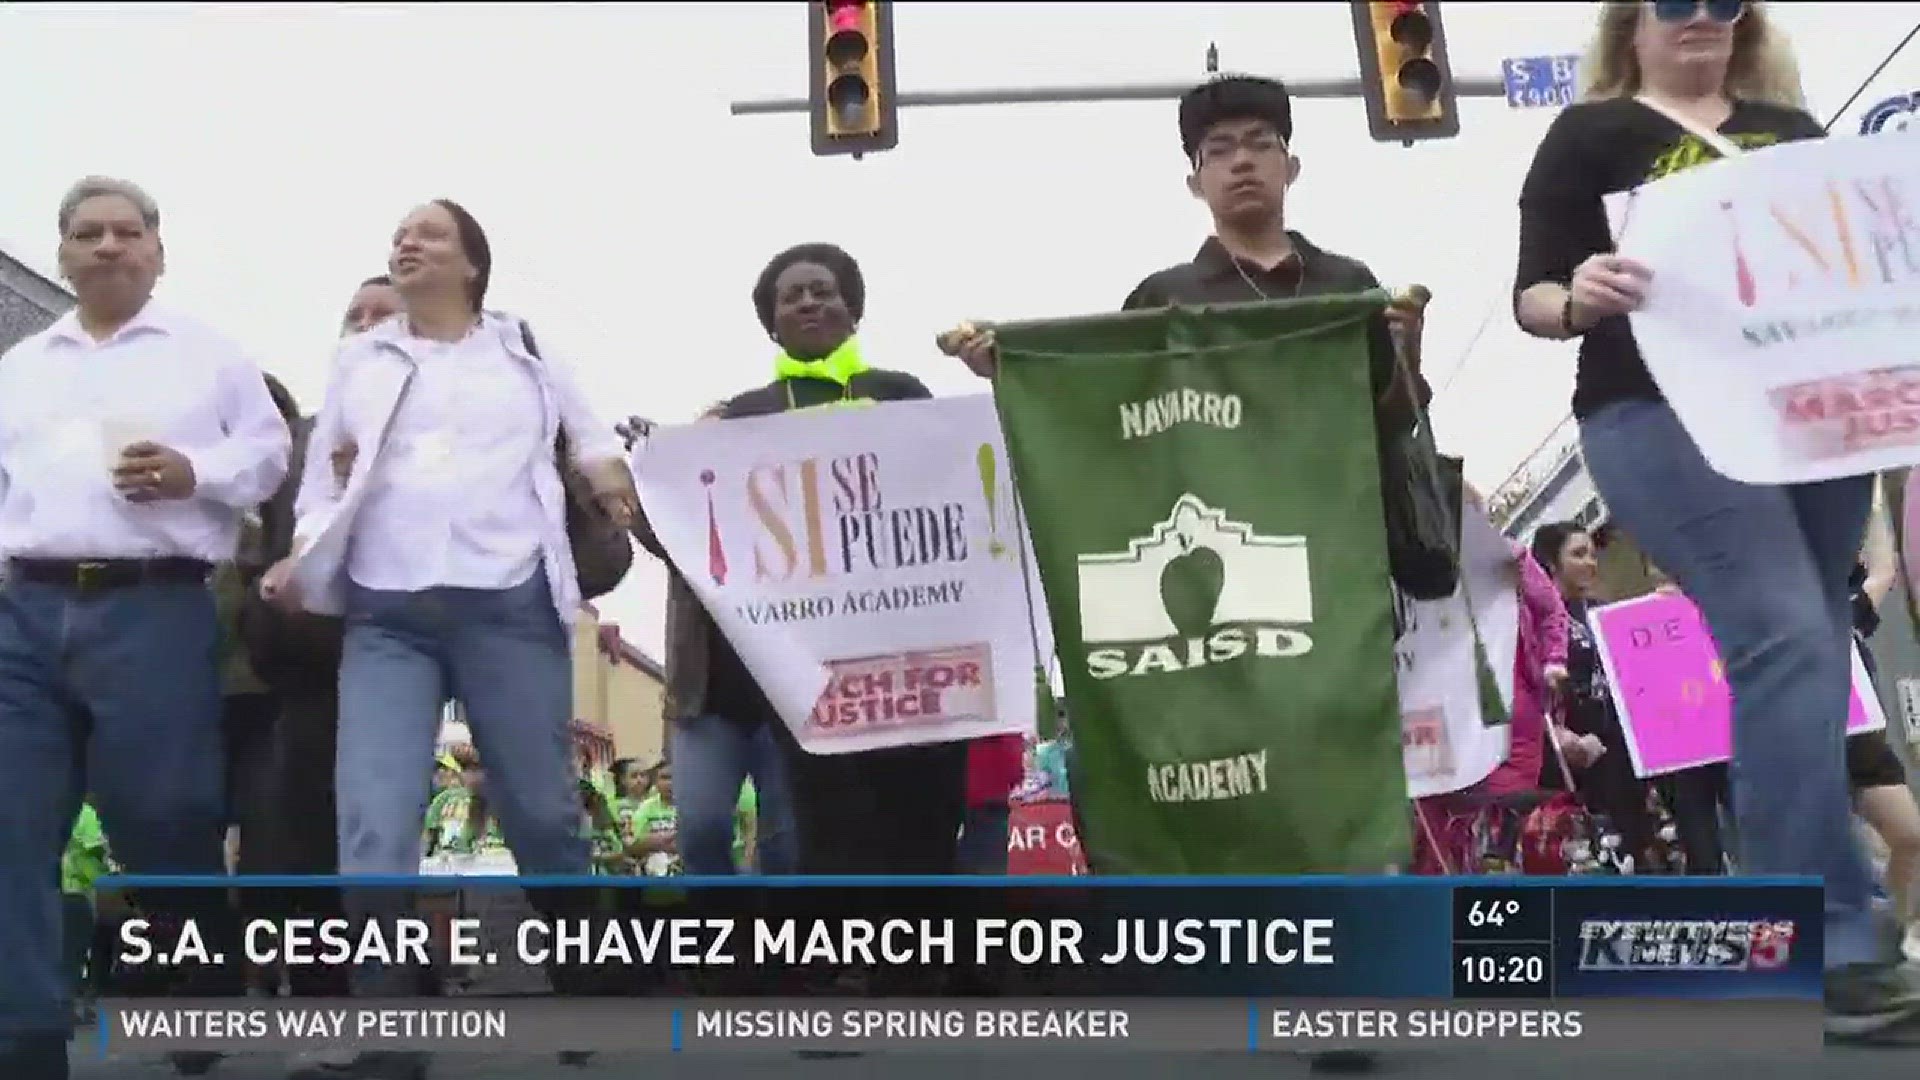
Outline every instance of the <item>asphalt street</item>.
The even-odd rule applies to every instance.
[[[1061,1076],[1096,1076],[1103,1080],[1159,1080],[1203,1071],[1208,1080],[1310,1076],[1307,1060],[1293,1055],[1228,1053],[1197,1055],[1038,1052],[1015,1056],[950,1052],[921,1054],[887,1053],[835,1059],[804,1059],[785,1054],[746,1055],[649,1053],[599,1056],[584,1066],[563,1066],[551,1055],[444,1055],[435,1060],[431,1080],[608,1080],[643,1076],[650,1080],[782,1080],[979,1080],[1056,1080]],[[1372,1076],[1425,1080],[1621,1080],[1701,1080],[1702,1074],[1737,1075],[1743,1080],[1912,1080],[1920,1076],[1920,1050],[1829,1050],[1817,1056],[1760,1055],[1734,1047],[1708,1055],[1694,1053],[1681,1056],[1638,1050],[1569,1052],[1562,1048],[1514,1044],[1511,1048],[1452,1052],[1401,1052],[1383,1056]],[[164,1080],[176,1074],[158,1057],[97,1060],[76,1045],[74,1080]],[[287,1074],[284,1059],[265,1055],[229,1058],[208,1075],[211,1080],[280,1080]]]

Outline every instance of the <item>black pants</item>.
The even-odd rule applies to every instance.
[[[338,719],[338,694],[335,685],[310,689],[281,689],[276,692],[278,707],[273,771],[280,821],[274,871],[286,874],[330,875],[337,872],[338,856],[334,777]],[[338,910],[337,897],[329,910]]]
[[[334,779],[338,718],[337,683],[316,683],[311,686],[283,686],[275,689],[276,706],[271,771],[275,820],[266,872],[290,875],[331,875],[338,872],[338,853]],[[282,917],[336,918],[345,914],[339,890],[306,888],[277,891],[272,899]],[[303,966],[287,969],[289,992],[298,997],[343,997],[348,993],[349,969],[342,967]],[[247,848],[243,829],[242,851]]]
[[[1732,807],[1729,775],[1726,764],[1712,764],[1684,770],[1667,776],[1662,786],[1675,820],[1680,845],[1685,855],[1688,875],[1718,875],[1725,872],[1725,847],[1720,828],[1719,812],[1722,807]]]
[[[278,845],[279,809],[274,793],[276,704],[273,697],[265,693],[229,696],[224,701],[223,732],[226,750],[227,825],[238,827],[241,840],[236,872],[240,874],[259,874],[273,871],[272,853]]]
[[[958,873],[958,835],[964,816],[968,743],[958,742],[831,755],[806,753],[783,722],[770,719],[787,764],[799,839],[799,871],[811,875],[941,875]]]
[[[829,755],[810,754],[801,748],[784,722],[769,718],[787,766],[799,841],[799,873],[810,875],[957,875],[959,835],[964,816],[968,744],[961,742]],[[854,979],[854,992],[883,997],[937,996],[949,988],[944,968],[884,967],[848,970],[841,977]]]
[[[89,959],[94,955],[96,929],[92,899],[86,894],[62,893],[63,940],[66,950],[66,961],[76,998],[85,996],[103,981],[97,978]],[[103,960],[110,954],[101,954]]]
[[[1617,745],[1603,737],[1607,751],[1588,768],[1575,773],[1578,796],[1589,811],[1606,815],[1641,872],[1651,870],[1650,855],[1657,837],[1657,822],[1647,803],[1650,785],[1635,775],[1629,755],[1623,741]]]
[[[274,750],[275,702],[270,694],[230,695],[223,700],[223,737],[226,755],[226,824],[239,830],[239,844],[234,872],[239,875],[256,875],[273,871],[273,854],[279,843],[280,813],[274,794]],[[273,914],[272,899],[261,890],[241,887],[235,897],[241,918],[263,917]],[[264,988],[277,986],[278,972],[249,970],[248,980]]]

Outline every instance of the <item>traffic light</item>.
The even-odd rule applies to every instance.
[[[817,156],[848,154],[855,155],[894,149],[898,142],[898,133],[892,29],[892,3],[869,0],[809,0],[811,72],[809,95],[813,153]]]
[[[1438,2],[1413,2],[1409,0],[1355,0],[1352,4],[1361,71],[1362,89],[1372,137],[1377,141],[1402,143],[1458,136],[1460,130],[1456,98]]]

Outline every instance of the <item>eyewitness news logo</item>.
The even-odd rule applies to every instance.
[[[1580,927],[1579,971],[1768,971],[1787,967],[1797,930],[1791,920],[1689,920],[1584,919]]]

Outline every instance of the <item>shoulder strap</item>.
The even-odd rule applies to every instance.
[[[529,355],[537,360],[544,361],[528,321],[521,319],[517,320],[523,345]],[[569,444],[564,427],[556,434],[555,449],[558,460],[564,465],[569,455]],[[562,467],[561,474],[564,482],[568,471]]]
[[[1680,128],[1714,149],[1723,157],[1736,157],[1743,153],[1742,149],[1724,135],[1672,110],[1643,94],[1636,96],[1635,101],[1661,115]]]

